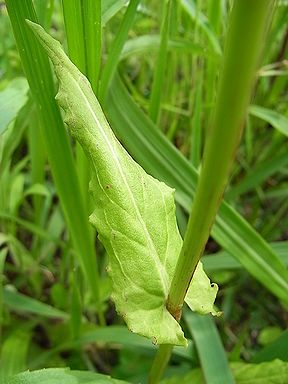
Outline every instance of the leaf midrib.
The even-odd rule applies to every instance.
[[[136,202],[132,191],[131,190],[128,182],[122,168],[117,155],[114,150],[114,149],[106,135],[106,134],[101,125],[100,121],[99,121],[86,96],[85,93],[80,86],[77,80],[74,76],[71,76],[76,86],[82,95],[82,99],[85,103],[103,138],[110,152],[119,171],[121,177],[128,192],[129,196],[134,208],[138,219],[143,229],[148,240],[149,248],[151,250],[151,254],[159,272],[159,273],[163,287],[163,291],[166,295],[169,289],[169,285],[168,276],[166,271],[163,265],[162,265],[154,244],[152,240],[147,227],[143,219]]]

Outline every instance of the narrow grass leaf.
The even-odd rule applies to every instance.
[[[269,123],[276,129],[283,134],[283,135],[288,136],[288,118],[285,116],[278,113],[273,110],[259,106],[255,105],[251,105],[249,109],[250,114],[259,118]]]
[[[197,350],[205,381],[210,384],[232,384],[235,382],[228,363],[225,351],[215,324],[212,318],[208,316],[203,316],[191,313],[192,312],[185,312],[184,318],[191,333]]]
[[[4,275],[3,273],[5,261],[8,254],[8,248],[4,246],[0,243],[1,248],[0,251],[0,343],[2,339],[2,335],[3,317],[3,289]]]
[[[3,291],[3,301],[10,309],[21,313],[25,313],[32,314],[49,318],[57,318],[65,320],[69,319],[69,315],[64,312],[57,309],[47,304],[45,304],[37,300],[11,289],[10,287],[6,286]]]
[[[101,17],[102,26],[105,26],[108,22],[109,20],[113,18],[113,16],[117,13],[124,7],[127,5],[127,0],[102,0],[102,8],[101,6],[102,12],[102,19]]]
[[[69,139],[58,107],[54,99],[54,86],[52,74],[47,56],[41,50],[28,26],[25,22],[26,18],[36,21],[37,17],[31,0],[16,2],[11,0],[7,0],[6,4],[9,16],[13,29],[19,51],[23,67],[26,74],[29,85],[37,107],[48,157],[51,167],[52,173],[60,200],[67,226],[81,266],[90,288],[93,297],[99,309],[100,307],[99,298],[98,275],[97,263],[95,256],[93,239],[90,235],[90,228],[85,215],[85,205],[78,180]]]
[[[172,16],[172,0],[168,0],[163,2],[162,8],[163,10],[162,22],[160,34],[160,44],[155,65],[151,90],[149,106],[149,115],[152,121],[157,122],[160,112],[161,98],[163,94],[163,85],[166,72],[167,61],[168,45],[169,32],[170,28],[170,20]]]
[[[194,22],[200,27],[206,36],[214,51],[217,55],[221,55],[222,50],[221,49],[218,39],[216,35],[212,29],[206,16],[201,12],[197,11],[195,3],[193,0],[181,0],[181,4],[183,8]]]
[[[88,52],[86,48],[86,30],[89,30],[90,24],[94,22],[92,20],[93,14],[91,13],[87,15],[85,20],[84,9],[84,3],[86,7],[90,6],[90,1],[72,0],[62,0],[62,5],[64,18],[65,30],[67,38],[68,51],[68,55],[70,59],[79,69],[83,74],[87,75],[88,67],[88,56],[92,55],[94,51]],[[79,183],[81,187],[84,198],[86,217],[89,213],[89,198],[88,194],[90,174],[90,167],[87,159],[80,145],[77,142],[75,151],[76,155],[76,164],[78,175]],[[95,90],[97,87],[96,83],[92,83]],[[104,319],[101,317],[101,323],[104,323]],[[99,47],[100,51],[99,53],[101,56],[101,47]]]
[[[98,85],[100,73],[102,55],[101,57],[102,35],[102,26],[101,22],[102,16],[102,0],[90,0],[88,1],[82,1],[82,15],[84,22],[85,51],[86,53],[86,70],[87,76],[90,82],[95,93],[97,94],[98,89]]]
[[[38,196],[33,195],[34,221],[36,223],[40,223],[43,210],[44,200],[42,196],[48,196],[49,192],[44,185],[45,183],[45,165],[47,158],[47,153],[40,126],[40,121],[35,110],[33,112],[28,132],[28,143],[30,156],[31,166],[31,182],[33,185],[29,188],[31,193],[36,192],[35,188],[37,187],[39,192],[42,187],[44,195],[37,192]],[[36,238],[33,243],[37,242]],[[27,197],[27,189],[25,194]],[[44,191],[46,189],[46,194]]]
[[[16,374],[22,371],[26,368],[26,361],[29,343],[31,337],[31,333],[26,330],[21,329],[17,329],[5,340],[2,346],[1,352],[0,373],[0,382],[4,384],[6,383],[8,377]]]
[[[205,271],[209,272],[240,269],[243,267],[239,261],[232,256],[228,251],[224,251],[217,252],[219,253],[203,256],[201,260],[205,269]],[[269,244],[274,253],[282,260],[286,267],[288,266],[288,241],[284,242],[271,243]]]
[[[160,35],[143,35],[127,40],[123,48],[120,57],[120,61],[132,56],[143,54],[150,53],[159,49],[161,39]],[[198,44],[193,43],[187,39],[173,39],[169,38],[167,44],[167,50],[179,53],[191,53],[198,54],[202,56],[206,56],[211,55],[205,48]]]
[[[28,99],[28,93],[29,87],[26,79],[22,78],[16,78],[11,81],[4,90],[0,91],[0,135],[5,131],[9,123],[13,121],[17,116],[20,110],[26,103]]]
[[[72,61],[79,69],[82,73],[86,73],[86,62],[84,38],[84,26],[82,16],[82,6],[80,0],[62,0],[63,13],[64,17],[65,27],[67,39],[69,56]]]
[[[279,152],[274,157],[266,159],[255,166],[254,169],[249,170],[243,179],[238,183],[230,189],[229,189],[225,195],[225,198],[231,200],[235,199],[238,196],[249,191],[254,188],[259,186],[272,175],[288,164],[288,158],[287,153],[288,147],[287,143],[284,143],[283,147],[284,153],[279,146]]]
[[[95,344],[103,347],[104,344],[111,349],[120,350],[124,348],[135,348],[139,350],[155,351],[157,347],[154,345],[146,338],[129,331],[126,326],[113,325],[108,327],[98,327],[97,329],[84,332],[77,338],[72,341],[65,342],[52,349],[41,354],[30,363],[31,369],[37,369],[43,366],[55,355],[62,351],[86,346],[90,344]],[[173,347],[173,355],[190,362],[192,360],[196,362],[196,353],[193,341],[189,338],[187,349],[180,346]]]
[[[19,144],[27,126],[29,123],[30,118],[33,111],[33,103],[30,96],[28,101],[24,107],[20,111],[14,123],[9,125],[8,129],[6,129],[5,133],[1,136],[0,145],[0,177],[2,176],[4,171],[8,168],[12,158],[12,154]]]
[[[101,77],[99,96],[100,100],[105,100],[112,79],[115,73],[119,60],[120,55],[123,47],[127,38],[129,30],[133,23],[140,0],[131,0],[129,3],[118,32],[112,44],[111,49],[108,55],[108,58],[105,64]]]
[[[266,346],[253,356],[252,361],[254,363],[258,363],[268,361],[272,361],[276,359],[280,359],[284,361],[288,362],[288,330],[285,330],[276,340]]]
[[[91,163],[92,177],[90,187],[94,200],[95,210],[89,219],[97,230],[100,238],[110,257],[108,270],[113,282],[113,297],[118,311],[124,318],[131,330],[152,339],[154,343],[182,345],[186,343],[181,327],[165,307],[174,270],[182,244],[182,239],[177,228],[173,190],[147,174],[128,154],[115,137],[87,80],[71,62],[64,53],[59,43],[52,38],[38,25],[28,22],[34,32],[52,60],[59,82],[57,100],[65,112],[65,120],[70,128],[72,136],[79,141]],[[199,285],[208,287],[193,300],[193,307],[202,311],[213,306],[218,286],[211,286],[200,265],[196,271],[195,280],[199,279]],[[198,285],[191,284],[191,295],[198,289]]]
[[[51,241],[60,246],[65,247],[66,243],[65,242],[49,233],[50,232],[43,229],[43,228],[29,221],[22,219],[17,216],[0,211],[0,219],[5,220],[17,223],[19,226],[27,230],[33,234],[38,236],[48,241]]]

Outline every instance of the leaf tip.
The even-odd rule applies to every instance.
[[[25,19],[25,21],[26,23],[33,32],[35,35],[39,35],[39,34],[43,28],[38,24],[28,19]]]

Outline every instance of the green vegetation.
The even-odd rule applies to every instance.
[[[287,95],[287,26],[288,7],[285,1],[259,0],[207,1],[179,0],[156,1],[88,0],[7,0],[1,8],[0,149],[0,268],[2,273],[0,296],[1,340],[0,381],[4,383],[90,383],[145,382],[246,383],[250,382],[283,383],[288,382],[287,330],[288,278],[287,209],[287,144],[288,122]]]

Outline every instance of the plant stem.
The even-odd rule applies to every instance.
[[[236,0],[232,9],[224,59],[214,114],[205,147],[202,170],[199,179],[183,245],[172,282],[167,307],[178,320],[186,293],[196,267],[204,249],[213,223],[221,201],[238,144],[240,140],[246,109],[249,102],[263,40],[267,28],[267,24],[270,19],[272,0],[256,0],[252,3],[248,0]]]
[[[154,361],[149,374],[148,383],[157,383],[159,382],[166,367],[169,361],[172,352],[173,346],[171,345],[163,344],[161,345],[160,345],[155,357]]]
[[[226,186],[229,173],[241,135],[246,110],[250,99],[257,66],[274,3],[274,0],[235,0],[230,18],[222,69],[215,108],[211,126],[208,131],[208,137],[205,146],[203,164],[196,191],[185,237],[171,285],[167,304],[167,308],[177,321],[180,320],[184,299],[195,270],[206,244]],[[164,369],[163,364],[157,369],[154,362],[150,383],[157,383]],[[157,361],[168,362],[171,349],[162,347],[156,357]]]

